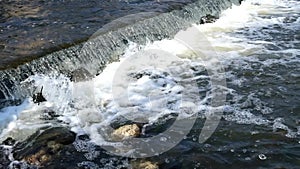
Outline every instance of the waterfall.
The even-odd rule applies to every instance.
[[[134,23],[130,23],[126,25],[119,25],[114,24],[106,29],[105,28],[98,32],[86,43],[79,44],[44,56],[16,67],[0,71],[0,106],[5,101],[21,100],[26,97],[32,95],[33,89],[20,84],[26,79],[26,78],[37,73],[46,74],[50,72],[55,72],[68,75],[71,72],[83,67],[93,75],[100,73],[107,64],[118,60],[119,56],[123,53],[127,46],[129,41],[137,43],[142,45],[150,41],[173,38],[177,32],[189,27],[194,23],[199,23],[201,18],[208,15],[218,16],[222,10],[231,7],[233,3],[236,5],[240,4],[240,0],[199,0],[187,5],[179,10],[174,10],[168,13],[158,14],[154,14],[150,17],[145,17]]]

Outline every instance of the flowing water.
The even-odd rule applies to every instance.
[[[78,152],[84,154],[85,158],[75,160],[77,166],[89,168],[128,168],[131,158],[116,156],[100,148],[113,145],[118,146],[107,139],[106,131],[115,126],[119,126],[133,121],[143,124],[141,137],[148,138],[165,131],[176,121],[181,118],[190,117],[194,113],[180,112],[183,103],[197,106],[196,112],[197,118],[189,133],[175,146],[166,152],[160,153],[146,159],[159,163],[160,168],[300,168],[300,37],[299,33],[300,27],[300,1],[292,0],[246,0],[239,6],[235,6],[222,12],[219,19],[215,22],[202,25],[193,24],[201,32],[199,38],[204,41],[201,48],[202,56],[194,55],[193,49],[177,39],[167,39],[141,44],[129,41],[129,45],[118,61],[108,64],[101,73],[84,81],[72,82],[68,76],[55,71],[45,74],[40,73],[30,76],[20,83],[35,88],[44,87],[44,95],[47,101],[38,105],[33,103],[29,96],[18,106],[11,106],[1,109],[0,117],[1,140],[11,136],[20,141],[38,129],[45,126],[68,126],[79,135],[88,135],[89,139],[78,139],[73,143]],[[166,51],[182,59],[171,63],[163,69],[159,69],[150,64],[145,70],[127,69],[121,69],[132,62],[137,63],[132,57],[142,50],[153,50]],[[222,110],[222,117],[213,135],[204,142],[199,142],[199,135],[208,116],[206,112],[211,109]],[[211,81],[214,74],[209,73],[208,68],[222,66],[221,71],[216,79],[226,78],[226,85],[221,87],[226,99],[222,104],[217,106],[211,105],[215,89]],[[115,93],[112,89],[116,84],[116,77],[128,76],[131,80],[124,93]],[[44,118],[49,111],[54,111],[59,117],[52,119]],[[157,145],[168,145],[170,139],[161,137]],[[126,157],[128,150],[120,153]],[[205,58],[213,59],[205,62]],[[124,87],[122,83],[116,87]],[[129,101],[124,101],[125,96]]]
[[[31,87],[24,86],[20,83],[30,76],[38,73],[45,74],[55,71],[62,74],[70,74],[80,68],[85,67],[89,69],[90,73],[95,74],[100,73],[107,64],[117,60],[127,47],[129,41],[145,45],[147,41],[152,42],[156,40],[160,40],[166,38],[172,38],[179,30],[188,28],[193,23],[199,23],[201,18],[209,14],[218,16],[221,11],[229,7],[233,4],[239,4],[238,0],[223,1],[221,0],[211,1],[199,0],[184,6],[184,2],[178,10],[170,8],[162,13],[158,13],[154,10],[134,10],[128,13],[121,13],[118,19],[114,17],[110,19],[108,24],[102,23],[94,24],[93,31],[89,31],[90,34],[85,34],[78,33],[86,30],[78,29],[75,33],[71,33],[69,37],[73,37],[72,42],[76,41],[76,36],[83,36],[86,40],[95,30],[100,29],[94,35],[95,39],[85,48],[81,50],[83,43],[76,44],[68,48],[53,52],[49,46],[48,47],[53,53],[40,57],[34,53],[29,56],[18,56],[17,51],[13,48],[8,48],[9,52],[16,52],[12,57],[16,56],[17,61],[12,60],[8,62],[5,61],[11,59],[6,54],[0,55],[5,57],[0,62],[6,66],[0,68],[0,106],[10,102],[16,102],[25,98],[33,92]],[[138,6],[148,2],[139,3],[135,2],[127,4],[131,9],[131,6],[139,8]],[[163,1],[161,8],[164,8],[164,4],[172,4],[178,1]],[[92,11],[92,14],[82,14],[86,19],[96,15]],[[57,32],[56,27],[50,24],[51,31]],[[81,25],[82,21],[75,16],[76,23]],[[28,35],[30,39],[33,36],[40,36],[33,33]],[[100,4],[100,11],[107,9]],[[47,20],[48,16],[42,17],[41,20]],[[22,43],[31,43],[25,39]],[[47,48],[41,52],[47,54]],[[55,38],[57,37],[54,33],[50,35]],[[18,34],[18,31],[11,31],[15,34]],[[95,50],[91,52],[92,49],[102,49],[100,50]],[[78,11],[86,11],[80,8]],[[10,38],[4,38],[4,40],[10,40]],[[0,51],[5,53],[6,49]],[[42,46],[47,47],[48,43]],[[29,49],[35,51],[33,47]],[[22,64],[25,60],[27,63]],[[52,14],[48,17],[52,18]],[[152,6],[150,2],[149,6]]]

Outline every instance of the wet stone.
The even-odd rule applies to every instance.
[[[159,169],[159,168],[158,164],[150,161],[133,161],[131,164],[132,169]]]
[[[70,144],[74,142],[75,140],[76,134],[66,128],[62,127],[56,127],[48,129],[44,131],[37,132],[28,138],[23,142],[17,144],[13,151],[14,158],[17,160],[24,161],[32,165],[43,166],[50,162],[54,158],[59,155],[59,153],[65,146]]]
[[[10,161],[7,154],[5,153],[6,151],[6,149],[1,146],[0,147],[0,168],[2,169],[3,167],[3,169],[10,164]]]
[[[200,19],[200,24],[211,23],[215,22],[218,18],[218,17],[210,15],[207,15],[203,17]]]
[[[14,138],[9,137],[3,141],[2,144],[4,145],[13,146],[16,142],[16,140],[12,139]]]
[[[163,72],[160,74],[158,74],[158,73],[147,70],[143,70],[138,72],[132,73],[130,73],[129,76],[133,78],[138,79],[142,78],[144,76],[149,76],[150,79],[155,79],[164,78],[170,75],[169,74],[168,72]]]
[[[118,140],[123,140],[127,138],[129,138],[136,137],[140,135],[140,129],[138,125],[136,124],[132,124],[130,125],[125,125],[120,127],[113,131],[113,133],[111,135],[113,140],[120,141]]]
[[[58,117],[60,116],[56,113],[57,112],[47,110],[45,110],[41,115],[40,119],[45,120],[53,120],[57,118]]]
[[[84,68],[79,68],[71,72],[70,79],[71,81],[76,82],[87,81],[92,79],[93,77],[93,76],[89,71]]]

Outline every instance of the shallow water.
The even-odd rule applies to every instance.
[[[170,150],[145,159],[157,162],[161,168],[299,168],[300,164],[300,103],[300,55],[299,36],[300,22],[299,17],[300,1],[260,1],[250,0],[223,12],[220,19],[214,23],[194,26],[201,31],[204,43],[208,41],[213,48],[209,47],[201,48],[204,55],[202,61],[206,57],[217,59],[222,65],[226,79],[226,85],[221,89],[226,95],[226,100],[224,104],[218,107],[211,106],[211,100],[214,94],[210,74],[207,70],[210,66],[211,62],[199,62],[199,56],[194,56],[188,47],[176,40],[162,40],[143,46],[132,43],[119,62],[115,62],[107,66],[101,74],[89,81],[73,83],[65,76],[56,74],[31,76],[24,83],[31,82],[34,86],[44,86],[44,95],[48,101],[39,105],[33,104],[29,97],[21,106],[9,107],[2,110],[2,139],[11,136],[20,140],[34,132],[38,127],[47,126],[66,125],[79,134],[88,134],[91,139],[77,139],[74,145],[78,152],[84,154],[86,159],[76,158],[69,164],[91,168],[127,168],[132,158],[114,156],[101,148],[107,146],[118,145],[107,140],[105,131],[110,129],[109,126],[118,126],[134,121],[144,124],[142,138],[147,138],[165,131],[174,124],[175,118],[183,118],[182,114],[187,116],[191,114],[179,111],[183,103],[188,104],[195,103],[198,107],[195,112],[198,116],[188,135]],[[132,68],[125,72],[123,68],[134,54],[144,49],[157,49],[170,52],[184,59],[169,65],[164,69],[157,69],[150,67],[143,71]],[[217,128],[209,139],[203,143],[199,143],[199,134],[203,127],[209,109],[223,109],[223,115]],[[111,87],[117,83],[114,78],[119,75],[126,75],[131,81],[127,91],[129,96],[113,92]],[[61,116],[57,119],[51,120],[44,120],[41,116],[48,110],[53,110]],[[167,145],[171,141],[162,137],[157,145]],[[129,152],[124,151],[124,156]]]

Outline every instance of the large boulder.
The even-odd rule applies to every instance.
[[[58,155],[59,153],[64,147],[65,146],[74,142],[76,137],[76,134],[66,128],[62,127],[52,127],[54,128],[50,128],[43,131],[42,130],[37,132],[28,138],[23,142],[16,145],[13,151],[14,158],[17,160],[23,161],[28,163],[32,165],[43,166],[51,161],[54,157]]]

